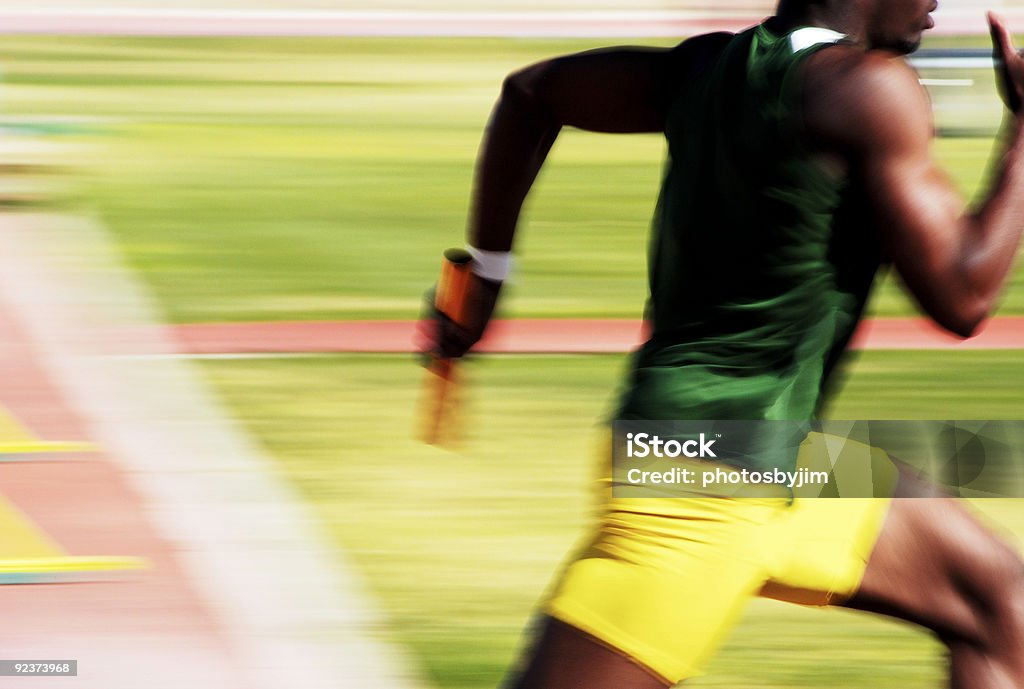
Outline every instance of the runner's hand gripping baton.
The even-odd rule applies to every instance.
[[[468,297],[472,280],[472,256],[463,249],[453,248],[445,251],[439,280],[436,288],[433,307],[435,312],[436,342],[434,348],[426,354],[425,366],[427,371],[423,392],[423,403],[421,439],[428,444],[442,444],[453,439],[452,433],[458,406],[455,358],[446,355],[442,347],[443,335],[442,328],[449,324],[457,328],[466,326]]]

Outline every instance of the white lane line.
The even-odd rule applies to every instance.
[[[179,550],[182,563],[223,624],[245,675],[237,684],[252,689],[275,689],[292,686],[307,689],[412,689],[420,685],[402,653],[378,638],[384,623],[339,552],[325,548],[326,536],[267,456],[233,423],[187,361],[169,358],[134,361],[110,355],[124,349],[171,354],[174,348],[154,324],[159,322],[146,294],[123,265],[102,226],[77,218],[30,213],[5,216],[0,224],[0,288],[16,307],[45,363],[69,400],[88,418],[97,436],[147,501],[154,524]],[[115,333],[128,323],[149,333],[128,343],[119,341]],[[105,689],[137,686],[137,676],[106,684]],[[147,679],[147,685],[164,687],[168,677]],[[197,681],[192,687],[226,686]]]
[[[971,87],[975,85],[975,80],[971,79],[945,79],[923,78],[918,81],[924,86],[936,86],[967,87]]]

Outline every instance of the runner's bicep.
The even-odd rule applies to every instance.
[[[671,65],[671,50],[648,48],[614,48],[558,57],[531,66],[510,75],[504,85],[503,98],[526,98],[534,101],[555,124],[602,132],[657,132],[663,129],[667,100],[665,89],[665,76]]]

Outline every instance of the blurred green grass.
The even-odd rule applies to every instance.
[[[0,47],[5,121],[37,116],[79,118],[88,126],[66,139],[94,146],[81,194],[112,228],[128,258],[152,287],[171,322],[415,317],[421,293],[436,277],[441,249],[461,243],[477,146],[502,77],[518,66],[552,55],[603,45],[602,40],[372,39],[49,38],[8,36]],[[610,136],[571,131],[562,136],[529,204],[522,233],[520,282],[505,304],[506,316],[640,316],[644,297],[646,236],[662,165],[663,147],[659,136]],[[935,150],[965,194],[977,189],[991,144],[982,138],[940,139]],[[908,300],[889,284],[882,289],[874,309],[885,316],[912,313]],[[1019,272],[1007,293],[1003,313],[1024,313],[1024,280]]]
[[[504,356],[483,358],[467,367],[468,411],[462,452],[452,453],[419,444],[412,438],[421,374],[408,356],[338,356],[330,357],[204,361],[202,367],[243,422],[264,443],[339,544],[356,563],[390,617],[396,638],[411,649],[437,687],[494,687],[514,656],[520,632],[560,561],[584,533],[590,503],[589,486],[601,433],[597,421],[607,413],[626,360],[620,356]],[[926,635],[901,625],[843,611],[810,610],[758,600],[699,686],[921,688],[941,685],[940,649]],[[834,418],[1014,418],[1020,415],[1020,390],[1024,388],[1024,352],[868,352],[855,361],[849,383],[831,410]],[[1018,540],[1024,535],[1024,501],[988,500],[979,506]]]

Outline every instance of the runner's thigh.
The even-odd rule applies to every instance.
[[[1024,569],[1016,552],[981,524],[958,500],[951,498],[908,498],[894,500],[859,587],[854,596],[845,604],[849,607],[894,616],[929,628],[945,639],[985,640],[993,611],[1003,605],[1014,604],[1024,586]]]

